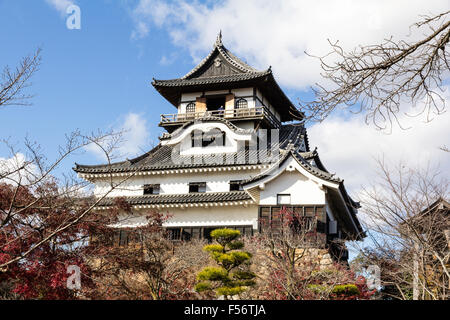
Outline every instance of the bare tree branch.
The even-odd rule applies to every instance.
[[[431,121],[434,115],[442,114],[446,109],[442,86],[443,82],[449,71],[449,60],[448,45],[450,37],[450,23],[448,19],[450,11],[434,16],[424,16],[423,20],[413,25],[417,33],[423,28],[428,28],[428,35],[418,42],[396,41],[391,37],[380,44],[362,46],[350,52],[346,52],[337,41],[333,43],[329,41],[333,51],[323,57],[315,57],[320,60],[324,78],[333,84],[329,87],[318,83],[313,89],[316,97],[314,101],[308,102],[300,102],[301,109],[306,112],[309,119],[315,121],[322,121],[335,110],[341,107],[350,112],[363,112],[366,116],[366,123],[372,123],[379,129],[391,129],[394,123],[402,127],[398,117],[402,113],[412,116],[425,115],[426,121]],[[414,114],[408,114],[406,108],[409,104],[420,107]],[[337,62],[331,64],[328,59],[337,57]]]
[[[32,104],[28,101],[34,96],[24,92],[26,88],[30,87],[32,84],[29,80],[38,69],[41,63],[41,50],[39,47],[34,54],[24,57],[18,66],[17,66],[13,72],[7,65],[4,69],[1,75],[0,90],[0,106],[28,106]]]

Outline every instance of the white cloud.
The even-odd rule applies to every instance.
[[[429,164],[433,166],[439,165],[441,172],[448,177],[450,169],[449,153],[438,148],[450,145],[450,112],[446,112],[427,123],[421,120],[420,117],[412,118],[405,115],[400,116],[399,119],[405,127],[411,127],[404,131],[395,125],[391,134],[376,130],[373,125],[366,125],[363,116],[359,115],[346,119],[339,116],[328,117],[323,123],[313,125],[308,131],[311,147],[318,146],[319,155],[330,172],[336,172],[337,176],[345,179],[345,184],[353,196],[357,196],[361,186],[369,186],[375,179],[376,159],[383,156],[389,162],[396,166],[401,161],[413,168],[418,167],[424,168]],[[447,106],[450,102],[450,87],[448,87],[444,94]]]
[[[165,66],[167,66],[173,64],[177,57],[177,54],[174,52],[168,55],[163,55],[159,61],[160,65]]]
[[[133,39],[140,39],[144,37],[148,34],[149,30],[149,26],[145,23],[141,21],[139,21],[136,23],[135,30],[133,30],[131,37]]]
[[[146,146],[149,142],[149,133],[147,129],[147,120],[140,115],[133,113],[129,113],[126,117],[124,123],[122,127],[124,131],[123,137],[125,142],[120,148],[120,153],[126,155],[135,155],[142,152],[142,148]]]
[[[262,70],[272,64],[275,74],[282,84],[293,88],[304,89],[320,80],[320,67],[316,60],[305,55],[304,51],[316,55],[322,55],[329,52],[328,40],[339,40],[344,47],[350,49],[362,44],[377,43],[391,35],[402,38],[409,33],[409,26],[419,19],[419,15],[442,12],[448,10],[448,0],[423,1],[419,0],[388,0],[366,1],[357,0],[337,1],[333,0],[313,1],[232,0],[206,5],[196,1],[177,0],[170,2],[159,0],[141,0],[132,12],[137,27],[133,34],[135,38],[143,38],[149,33],[151,25],[167,29],[172,41],[178,45],[189,49],[195,61],[201,59],[211,48],[218,31],[222,29],[225,45],[238,55],[247,59],[249,63]],[[414,37],[423,36],[421,30]]]
[[[113,153],[114,159],[122,159],[125,157],[133,157],[141,154],[145,152],[144,148],[149,147],[149,132],[147,128],[147,120],[142,115],[134,113],[129,113],[123,118],[121,125],[114,126],[116,132],[123,132],[120,143]],[[103,151],[95,144],[91,144],[86,147],[86,150],[95,154],[98,158],[105,159],[106,157]],[[103,141],[106,145],[109,141]]]
[[[17,153],[10,158],[0,158],[0,183],[13,184],[19,184],[23,185],[33,181],[37,174],[38,170],[35,164],[27,160],[25,155],[21,153]]]
[[[311,148],[318,147],[319,156],[327,169],[341,178],[345,179],[344,183],[352,198],[358,201],[362,200],[362,187],[369,187],[377,182],[377,171],[376,158],[384,157],[391,167],[399,165],[400,160],[412,169],[419,168],[425,169],[429,165],[434,168],[438,166],[443,176],[448,180],[450,169],[450,154],[439,149],[439,147],[450,145],[450,112],[446,112],[427,123],[418,118],[409,118],[405,115],[399,118],[405,126],[411,125],[411,129],[403,130],[395,126],[391,134],[376,130],[373,125],[366,125],[364,117],[360,115],[345,119],[337,115],[328,118],[322,123],[313,125],[308,131]],[[363,243],[354,242],[349,246],[351,259],[357,255],[360,248],[372,245],[371,239],[367,238]],[[364,228],[371,226],[374,220],[366,215],[363,207],[357,217],[362,223]],[[450,88],[446,90],[446,104],[450,104]]]
[[[64,15],[66,14],[66,10],[69,6],[74,5],[74,1],[70,0],[44,0],[62,15]]]

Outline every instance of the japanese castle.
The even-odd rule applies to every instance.
[[[270,68],[263,71],[256,70],[238,58],[225,48],[220,33],[211,52],[194,68],[181,78],[169,80],[153,80],[152,85],[177,110],[172,114],[161,114],[159,126],[166,130],[157,146],[139,157],[116,163],[97,165],[77,165],[74,169],[81,177],[95,184],[95,196],[102,196],[109,190],[111,178],[120,181],[128,176],[123,185],[109,193],[102,204],[105,208],[113,202],[114,197],[125,197],[134,210],[132,216],[124,216],[116,227],[123,228],[136,227],[146,223],[146,211],[155,210],[171,215],[165,225],[172,240],[188,240],[194,238],[208,238],[211,230],[220,227],[239,229],[243,235],[253,235],[268,225],[274,228],[280,223],[280,211],[284,207],[298,211],[316,221],[318,235],[325,247],[332,239],[357,240],[365,237],[357,217],[358,203],[352,200],[346,191],[342,180],[327,171],[316,150],[310,148],[307,132],[302,122],[304,115],[292,103],[278,85]],[[124,231],[120,241],[127,242]]]

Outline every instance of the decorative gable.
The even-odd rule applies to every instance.
[[[189,79],[219,76],[236,75],[234,74],[245,73],[229,63],[225,57],[220,53],[218,49],[216,49],[206,62],[202,65],[193,73],[189,77]]]
[[[234,55],[223,46],[221,33],[219,33],[215,43],[213,49],[208,56],[204,58],[201,62],[181,79],[187,79],[202,78],[218,76],[228,76],[247,73],[259,73],[259,71],[253,68]]]

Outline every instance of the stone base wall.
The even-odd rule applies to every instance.
[[[298,265],[300,266],[306,264],[317,266],[321,269],[325,269],[329,267],[333,264],[333,260],[328,250],[329,249],[308,248],[306,249],[296,249],[295,253],[298,260]]]
[[[295,267],[303,271],[309,270],[312,272],[331,268],[335,262],[332,256],[327,249],[321,248],[308,248],[304,249],[300,248],[296,250],[295,254],[298,259]],[[270,258],[271,253],[268,251],[259,249],[253,253],[251,270],[258,275],[257,282],[257,286],[266,287],[271,280],[271,265],[276,269],[276,262]],[[256,293],[251,290],[247,298],[252,299],[265,299],[265,296],[257,296],[258,293]],[[265,290],[255,290],[260,292]]]

